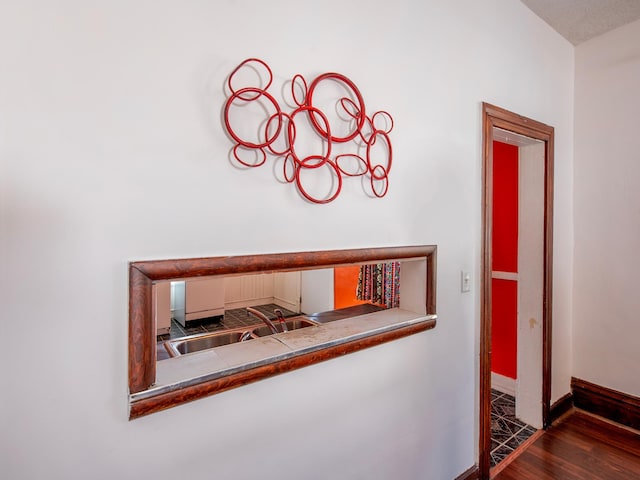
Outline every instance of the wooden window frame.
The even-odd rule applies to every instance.
[[[428,321],[391,330],[283,360],[276,360],[265,365],[211,380],[206,380],[157,394],[139,395],[152,387],[156,378],[156,336],[152,297],[153,282],[208,276],[283,271],[303,270],[386,261],[397,261],[415,259],[426,259],[426,314],[436,316],[436,246],[430,245],[287,253],[130,262],[129,267],[129,368],[130,419],[135,418],[172,407],[275,375],[293,370],[433,328],[436,322],[435,318]]]

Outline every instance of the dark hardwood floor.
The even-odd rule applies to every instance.
[[[632,431],[620,428],[593,416],[580,411],[577,411],[550,428],[494,477],[494,480],[621,480],[640,479],[640,435]]]

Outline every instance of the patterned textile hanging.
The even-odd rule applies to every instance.
[[[388,308],[394,308],[399,307],[400,295],[400,262],[389,262],[387,263],[362,265],[359,274],[357,290],[357,298],[360,300],[369,301],[375,304],[382,305]]]

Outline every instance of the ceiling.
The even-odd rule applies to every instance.
[[[640,0],[521,0],[524,4],[552,27],[561,35],[574,45],[578,45],[583,42],[634,21],[640,18]]]

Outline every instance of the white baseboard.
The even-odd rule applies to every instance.
[[[229,302],[225,302],[224,309],[226,310],[249,307],[274,303],[274,297],[264,297],[262,298],[258,298],[246,299],[237,301]]]
[[[499,391],[510,395],[515,396],[516,392],[516,380],[493,372],[491,374],[491,387]]]
[[[274,303],[288,310],[295,312],[299,312],[300,310],[299,303],[297,304],[287,300],[278,297],[274,297],[274,299],[273,303]]]

